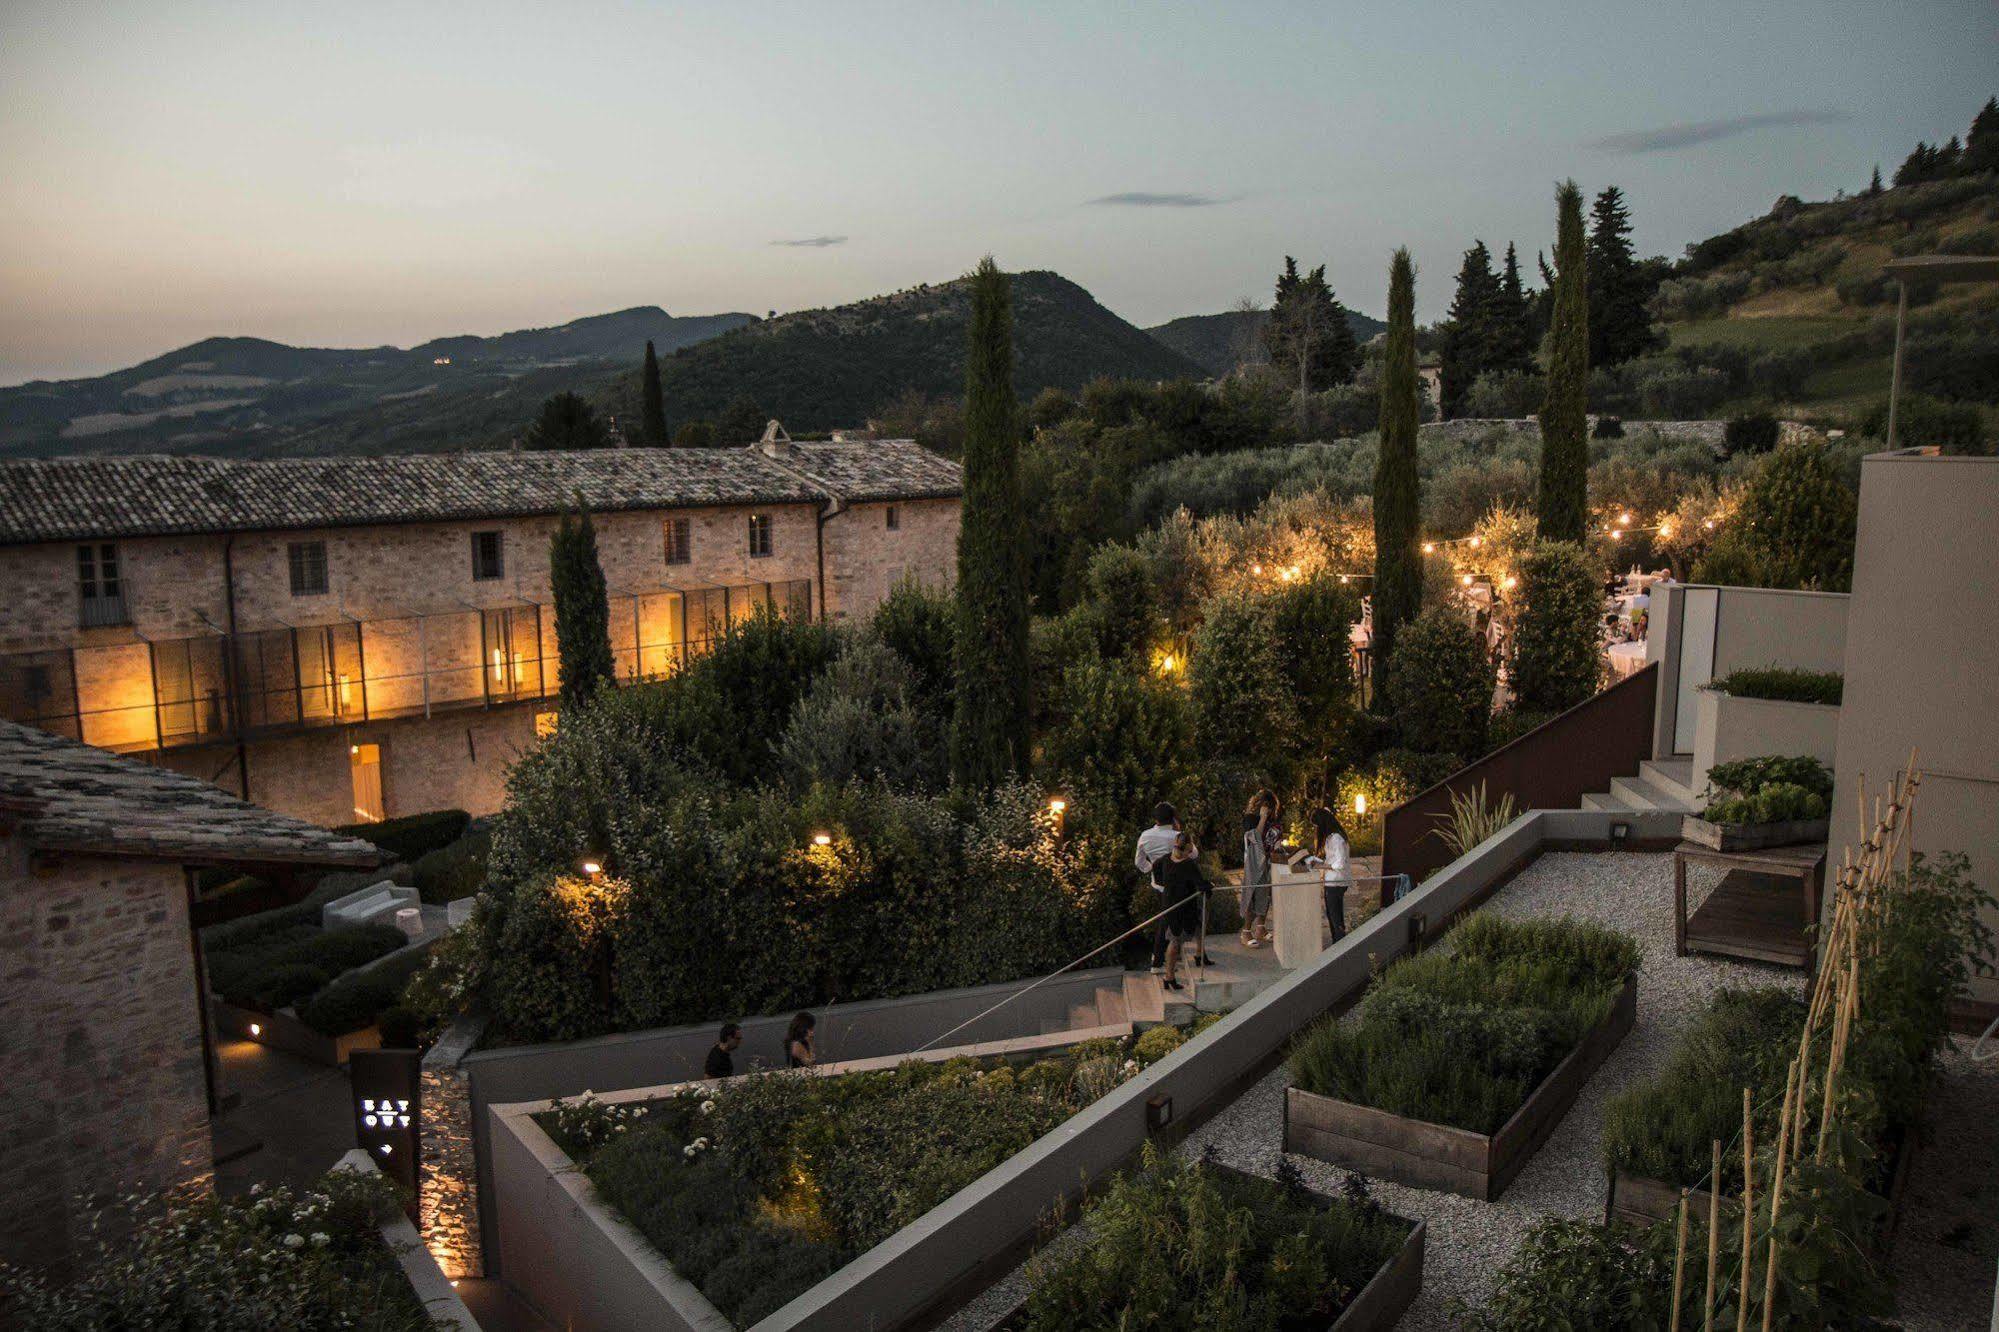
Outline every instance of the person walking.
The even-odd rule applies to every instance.
[[[730,1077],[734,1075],[733,1053],[741,1044],[741,1027],[731,1021],[721,1027],[718,1041],[708,1050],[704,1065],[704,1076],[713,1079]]]
[[[1135,850],[1134,863],[1137,870],[1148,877],[1153,891],[1161,896],[1151,915],[1164,908],[1164,887],[1155,868],[1169,859],[1180,832],[1179,818],[1173,804],[1161,802],[1153,810],[1154,824],[1139,834]],[[1154,926],[1151,964],[1152,970],[1157,973],[1164,965],[1168,942],[1168,931],[1165,919],[1161,918]]]
[[[1272,860],[1282,843],[1282,832],[1279,820],[1281,805],[1274,793],[1267,789],[1260,789],[1250,799],[1243,816],[1243,839],[1244,865],[1239,900],[1242,922],[1241,940],[1249,948],[1260,948],[1268,941],[1268,918],[1271,907],[1272,881]]]
[[[1321,869],[1325,916],[1331,931],[1331,941],[1337,943],[1346,934],[1345,895],[1353,883],[1350,849],[1344,830],[1337,817],[1330,808],[1320,805],[1313,810],[1311,817],[1318,849],[1316,853],[1307,857],[1305,863],[1308,867]]]
[[[1170,941],[1165,954],[1164,989],[1176,991],[1184,989],[1177,977],[1184,945],[1199,937],[1202,899],[1210,886],[1198,864],[1199,848],[1189,834],[1181,832],[1177,836],[1168,860],[1160,865],[1157,876],[1162,884],[1168,910],[1163,920]]]
[[[788,1068],[810,1068],[816,1065],[816,1055],[813,1044],[816,1020],[811,1013],[802,1011],[795,1015],[788,1026],[785,1043]]]

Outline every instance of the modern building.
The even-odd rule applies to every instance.
[[[32,1266],[62,1262],[89,1230],[93,1206],[116,1194],[202,1187],[213,1173],[209,1118],[215,1109],[212,1050],[190,909],[196,869],[226,868],[283,879],[301,870],[374,866],[380,854],[373,845],[252,806],[189,776],[0,720],[0,1015],[0,1106],[7,1128],[0,1140],[0,1262]]]
[[[0,717],[202,777],[266,807],[330,826],[451,806],[483,813],[500,807],[506,762],[555,720],[558,668],[547,550],[560,516],[580,501],[591,509],[611,600],[611,635],[621,682],[668,676],[740,620],[769,605],[788,615],[836,619],[869,613],[902,578],[946,586],[954,576],[961,469],[910,441],[792,443],[774,426],[761,444],[742,449],[484,453],[249,461],[177,456],[82,457],[0,463]]]

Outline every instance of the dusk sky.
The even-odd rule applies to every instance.
[[[959,275],[989,251],[1008,269],[1054,268],[1140,325],[1265,299],[1283,254],[1321,264],[1343,301],[1380,316],[1390,249],[1407,243],[1419,262],[1418,317],[1442,314],[1461,252],[1476,237],[1531,257],[1550,242],[1555,179],[1626,189],[1643,253],[1666,253],[1767,210],[1780,193],[1820,199],[1893,169],[1915,141],[1959,134],[1999,80],[1999,8],[1989,0],[1812,3],[1235,4],[1230,6],[738,4],[9,4],[0,11],[0,382],[101,373],[217,333],[344,347],[503,331],[648,303],[678,314],[805,309]]]

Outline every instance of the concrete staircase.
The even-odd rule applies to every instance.
[[[1137,1032],[1161,1024],[1185,1025],[1198,1014],[1228,1012],[1240,1006],[1286,974],[1269,948],[1248,950],[1233,933],[1208,938],[1209,965],[1204,968],[1183,962],[1180,973],[1181,990],[1168,991],[1160,976],[1144,972],[1125,972],[1119,984],[1098,985],[1090,1001],[1071,1005],[1066,1019],[1047,1019],[1041,1023],[1042,1034],[1128,1025]]]
[[[1648,760],[1642,761],[1637,776],[1613,778],[1608,792],[1584,794],[1580,806],[1586,810],[1694,813],[1700,809],[1699,794],[1692,786],[1692,759]]]

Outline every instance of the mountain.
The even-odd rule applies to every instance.
[[[746,396],[796,434],[859,424],[906,393],[961,396],[970,308],[969,282],[959,280],[916,287],[842,306],[787,314],[750,324],[662,359],[662,380],[668,421],[713,420],[734,397]],[[1074,389],[1097,377],[1156,380],[1204,376],[1201,367],[1107,310],[1080,286],[1051,271],[1029,271],[1012,274],[1016,391],[1025,400],[1049,386]],[[620,417],[638,413],[639,389],[637,371],[628,371],[598,399]]]
[[[1252,365],[1265,360],[1259,335],[1269,316],[1264,309],[1182,317],[1145,330],[1153,338],[1204,368],[1213,377],[1230,374],[1247,357]],[[1363,345],[1385,331],[1387,324],[1349,309],[1346,316],[1357,340]]]
[[[470,435],[481,442],[519,427],[542,397],[583,377],[605,381],[638,362],[649,338],[664,355],[754,320],[748,313],[674,317],[653,305],[490,337],[465,335],[436,339],[407,350],[388,346],[362,349],[302,348],[256,338],[212,337],[124,370],[89,379],[36,382],[0,390],[0,455],[69,452],[197,451],[230,454],[316,453],[462,446]]]

